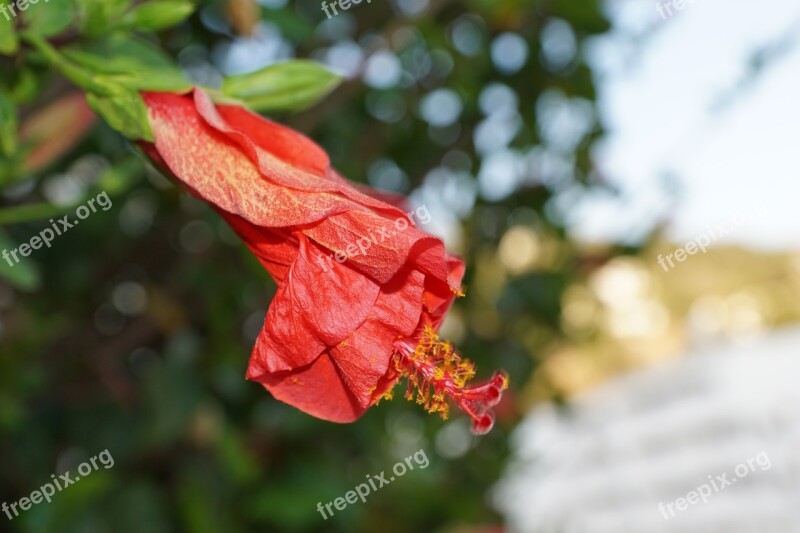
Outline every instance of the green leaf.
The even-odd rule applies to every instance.
[[[74,0],[63,0],[49,1],[39,0],[38,3],[33,3],[29,0],[27,9],[21,12],[27,27],[27,30],[42,37],[48,37],[56,35],[62,32],[70,26],[76,13],[76,8]]]
[[[297,60],[273,65],[252,73],[226,78],[222,90],[225,95],[242,100],[251,108],[258,111],[297,110],[309,107],[331,92],[341,82],[341,78],[316,62],[305,60]]]
[[[10,252],[18,247],[5,235],[0,232],[0,278],[4,279],[16,288],[27,291],[35,291],[41,286],[41,277],[40,272],[35,263],[28,258],[23,257],[17,252],[17,257],[20,261],[16,262]],[[3,251],[7,252],[8,260],[2,256]]]
[[[107,74],[129,74],[131,69],[158,70],[166,70],[174,67],[168,57],[163,54],[160,49],[148,42],[134,37],[118,35],[94,41],[88,45],[65,47],[60,50],[64,56],[86,68],[98,73]]]
[[[191,84],[185,80],[181,72],[167,56],[158,48],[146,41],[129,36],[120,35],[99,40],[87,45],[63,48],[61,51],[64,56],[76,64],[93,73],[102,75],[103,82],[109,82],[133,90],[145,90],[175,92],[185,92],[191,88]]]
[[[129,25],[139,30],[156,31],[171,27],[181,22],[191,15],[195,11],[195,6],[191,1],[185,0],[163,0],[155,2],[149,2],[139,5],[135,9],[128,13],[123,21],[123,25]]]
[[[17,119],[16,108],[14,104],[6,93],[0,90],[0,153],[8,158],[14,155],[17,149]]]
[[[150,126],[145,104],[141,96],[138,92],[130,90],[124,90],[119,93],[108,96],[102,96],[91,93],[87,94],[87,102],[112,128],[118,131],[131,140],[144,140],[152,142],[155,140]]]
[[[12,55],[18,50],[18,39],[15,28],[15,19],[9,16],[0,16],[0,54],[7,55]]]
[[[84,34],[93,37],[103,35],[108,33],[115,28],[116,24],[130,7],[132,0],[77,0],[80,24],[80,28]]]

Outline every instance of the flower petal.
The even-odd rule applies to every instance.
[[[424,281],[424,277],[419,271],[412,271],[401,279],[394,280],[387,292],[381,292],[367,321],[342,343],[330,350],[331,355],[352,394],[363,408],[373,404],[373,394],[380,379],[386,374],[393,349],[393,341],[399,337],[410,335],[417,328],[422,309],[421,305]]]
[[[157,151],[170,172],[199,197],[220,209],[242,217],[256,225],[274,228],[312,224],[335,214],[364,207],[336,194],[289,189],[266,180],[237,144],[208,126],[198,113],[191,96],[157,93],[144,93]]]
[[[400,231],[394,220],[368,210],[351,210],[346,212],[328,217],[326,220],[304,231],[306,235],[326,248],[346,254],[348,263],[381,283],[387,283],[407,264],[414,265],[427,274],[435,276],[443,280],[447,280],[446,253],[443,245],[440,240],[421,231],[410,224]]]
[[[340,423],[352,422],[360,417],[366,409],[357,403],[343,381],[329,354],[325,352],[312,363],[297,370],[264,375],[259,380],[274,397],[311,415],[322,419]]]
[[[365,321],[379,294],[380,287],[368,278],[344,265],[331,261],[327,271],[320,262],[327,260],[317,246],[310,243],[301,235],[299,241],[299,254],[284,282],[279,288],[268,310],[263,328],[253,351],[248,372],[248,379],[258,379],[266,372],[290,370],[310,363],[326,349],[343,341]]]
[[[242,148],[266,178],[279,185],[305,191],[337,193],[363,206],[395,218],[404,215],[399,209],[359,191],[340,177],[330,166],[330,160],[318,145],[298,132],[277,124],[238,106],[216,106],[207,94],[197,88],[194,92],[194,100],[198,112],[209,126],[226,135]]]
[[[307,137],[294,130],[271,121],[240,106],[230,105],[219,105],[214,107],[224,121],[224,125],[218,122],[219,128],[228,131],[235,131],[246,136],[257,146],[265,150],[289,164],[322,177],[326,177],[330,171],[330,159],[324,150]],[[199,111],[207,118],[210,114],[206,106],[211,101],[199,91],[195,99]]]
[[[220,209],[216,210],[221,215],[279,285],[284,279],[298,255],[298,249],[297,238],[292,236],[287,230],[270,230],[252,224],[243,218]]]

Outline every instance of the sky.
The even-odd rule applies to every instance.
[[[595,153],[602,174],[621,191],[619,195],[598,194],[581,203],[573,212],[574,233],[585,239],[634,241],[658,220],[667,220],[667,237],[674,242],[687,242],[722,225],[727,231],[717,244],[738,244],[761,250],[779,251],[800,249],[800,218],[795,207],[800,194],[797,158],[800,115],[800,4],[795,0],[768,0],[760,2],[737,0],[688,0],[683,10],[664,20],[657,12],[655,0],[609,0],[608,9],[615,31],[590,43],[583,52],[598,72],[600,118],[610,132]],[[769,58],[755,75],[748,69],[759,52]]]

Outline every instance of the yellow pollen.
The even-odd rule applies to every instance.
[[[441,340],[432,327],[426,325],[413,353],[394,357],[395,370],[407,378],[406,399],[422,405],[430,413],[438,413],[442,419],[447,419],[449,412],[449,406],[446,392],[457,393],[464,389],[467,383],[475,374],[475,367],[471,361],[462,359],[451,343]],[[385,393],[384,398],[390,397],[392,390]]]

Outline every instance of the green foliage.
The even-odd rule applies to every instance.
[[[156,2],[149,2],[139,5],[127,14],[123,19],[122,24],[138,30],[156,31],[171,27],[181,22],[193,13],[195,7],[192,1],[185,0],[164,0]]]
[[[177,67],[165,56],[161,50],[143,39],[122,35],[118,35],[93,41],[88,44],[66,47],[60,51],[65,57],[100,79],[105,84],[136,91],[142,90],[176,92],[182,92],[191,88]]]
[[[273,65],[252,73],[227,78],[223,85],[223,93],[228,96],[242,100],[247,106],[257,111],[295,110],[309,107],[323,98],[339,85],[342,78],[314,61],[296,60]]]

